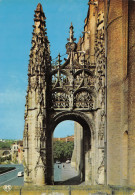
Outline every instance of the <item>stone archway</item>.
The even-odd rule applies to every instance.
[[[47,148],[49,148],[47,157],[48,171],[47,169],[48,174],[47,179],[48,183],[53,183],[53,161],[52,142],[52,138],[53,132],[56,126],[63,121],[68,120],[72,120],[77,122],[82,126],[83,130],[83,140],[77,140],[79,141],[77,142],[82,141],[82,161],[80,165],[80,169],[79,172],[82,181],[89,181],[87,182],[91,183],[91,178],[88,179],[88,174],[90,178],[90,175],[92,174],[92,164],[90,164],[92,152],[91,151],[91,145],[93,136],[92,133],[92,129],[93,129],[91,120],[88,117],[88,116],[81,112],[67,111],[69,112],[62,112],[56,115],[55,115],[53,119],[51,119],[51,123],[49,128],[50,130],[50,132],[47,139]]]
[[[52,64],[49,49],[49,42],[46,33],[45,15],[42,8],[41,4],[38,4],[37,8],[35,11],[34,25],[32,41],[32,47],[30,53],[30,60],[28,70],[28,84],[25,109],[25,123],[23,139],[24,149],[24,168],[25,170],[24,179],[26,183],[32,183],[38,185],[53,184],[52,163],[52,134],[56,125],[62,121],[71,119],[78,122],[83,128],[84,136],[83,135],[85,141],[83,146],[85,163],[84,173],[85,181],[91,184],[101,183],[98,180],[100,172],[98,171],[100,166],[104,167],[104,129],[105,123],[104,100],[105,91],[104,88],[104,75],[101,70],[98,70],[98,65],[91,63],[87,54],[83,51],[79,52],[75,40],[72,22],[70,28],[70,34],[66,48],[67,58],[63,64],[62,63],[60,53],[57,58],[56,64]]]

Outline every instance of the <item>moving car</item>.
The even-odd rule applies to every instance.
[[[21,170],[20,172],[18,172],[17,176],[20,177],[24,176],[24,174]]]

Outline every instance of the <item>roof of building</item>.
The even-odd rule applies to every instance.
[[[70,141],[74,141],[74,135],[70,136],[69,136],[62,138],[53,138],[53,141],[66,141],[64,142]]]

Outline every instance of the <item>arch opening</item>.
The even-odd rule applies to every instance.
[[[91,157],[91,132],[90,125],[87,121],[87,119],[83,119],[83,115],[78,115],[75,113],[65,113],[60,116],[54,117],[53,121],[51,125],[52,137],[51,136],[52,144],[52,152],[50,156],[52,161],[52,175],[51,177],[54,183],[54,184],[61,185],[61,184],[66,185],[74,185],[72,184],[78,185],[83,182],[84,182],[90,178],[92,173],[91,170],[92,170]],[[63,160],[59,159],[56,158],[56,155],[53,148],[57,146],[54,143],[54,137],[56,137],[59,139],[56,135],[55,131],[60,124],[65,123],[65,121],[72,121],[72,131],[74,134],[74,136],[72,135],[70,131],[67,131],[67,136],[63,136],[66,142],[68,140],[68,136],[72,136],[74,137],[74,142],[74,146],[69,144],[73,148],[73,152],[71,156],[67,156],[67,158],[63,158]],[[60,174],[65,174],[66,170],[68,173],[67,177],[64,175],[63,181],[60,175],[58,176],[56,175],[58,170]],[[64,127],[63,125],[62,131],[64,131]],[[69,164],[67,163],[66,165],[66,161],[68,162],[69,160]],[[74,173],[74,175],[69,173]],[[61,143],[61,147],[63,147],[62,145]],[[65,127],[66,129],[66,124]]]

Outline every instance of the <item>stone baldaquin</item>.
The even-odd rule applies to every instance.
[[[67,58],[63,64],[59,53],[56,65],[52,64],[50,55],[49,44],[46,29],[45,16],[41,4],[38,4],[35,12],[34,19],[32,43],[28,71],[28,85],[26,98],[25,117],[25,123],[23,139],[24,145],[24,163],[25,169],[24,178],[26,183],[34,184],[38,185],[53,184],[53,157],[52,138],[55,127],[61,122],[65,120],[75,120],[75,143],[72,161],[72,165],[76,167],[81,176],[82,181],[90,185],[104,184],[117,185],[135,185],[135,122],[134,118],[135,112],[135,84],[135,69],[134,65],[135,61],[134,49],[135,41],[135,2],[131,0],[100,0],[94,1],[88,1],[88,12],[85,21],[83,36],[79,40],[77,44],[75,41],[73,27],[71,23],[68,41],[66,45]]]

